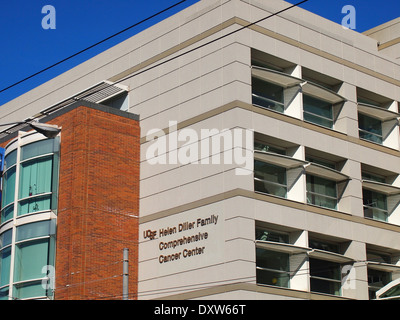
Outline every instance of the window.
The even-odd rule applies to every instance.
[[[375,191],[363,189],[363,199],[364,213],[364,217],[387,222],[388,220],[387,195],[383,194]]]
[[[0,249],[0,300],[8,300],[8,289],[10,277],[11,255],[12,231],[13,230],[8,230],[0,235],[0,242],[1,240]]]
[[[315,157],[307,155],[305,158],[306,161],[318,164],[331,169],[336,169],[336,164],[327,160],[320,158]]]
[[[336,262],[329,261],[315,258],[309,258],[310,270],[310,288],[312,292],[316,292],[334,295],[341,295],[341,264]],[[335,253],[339,253],[339,246],[336,244],[315,240],[309,239],[309,246],[312,248]]]
[[[256,229],[256,240],[269,241],[283,243],[289,243],[289,238],[288,234],[262,229]]]
[[[1,223],[2,223],[12,218],[14,213],[14,203],[16,180],[15,182],[16,176],[16,161],[17,149],[8,154],[5,158],[5,162],[3,178],[2,202],[1,219]]]
[[[369,267],[367,270],[368,274],[368,279],[369,299],[376,299],[376,292],[387,284],[392,281],[392,272],[385,271],[372,268]],[[387,264],[391,264],[391,259],[390,255],[369,251],[367,251],[367,260],[370,262],[382,262]]]
[[[45,210],[51,208],[52,175],[52,156],[38,159],[37,158],[21,163],[19,189],[19,199],[22,199],[19,203],[18,215],[20,215],[32,212]]]
[[[339,245],[335,243],[327,242],[325,242],[318,240],[309,239],[309,246],[314,249],[317,249],[334,253],[339,253]]]
[[[32,212],[47,210],[51,209],[53,178],[53,153],[54,143],[53,139],[48,139],[26,145],[21,148],[21,162],[20,169],[19,192],[19,197],[18,215],[26,214]]]
[[[20,216],[25,214],[48,210],[55,208],[55,195],[54,191],[57,185],[58,161],[57,162],[58,139],[47,139],[25,145],[18,149],[13,151],[5,157],[5,161],[6,165],[3,177],[4,189],[3,194],[1,216],[1,222],[7,221],[13,218],[14,214]],[[17,207],[15,205],[14,200],[16,191],[18,195]],[[18,150],[20,153],[20,162],[16,163]],[[19,166],[19,172],[17,178],[17,166]]]
[[[286,168],[255,160],[254,163],[254,187],[256,191],[277,196],[286,198],[287,194]]]
[[[335,262],[326,261],[318,259],[310,258],[309,262],[310,264],[310,289],[312,292],[316,292],[334,295],[341,295],[341,271],[340,264]]]
[[[331,209],[336,209],[338,200],[337,195],[337,187],[336,182],[320,177],[308,174],[307,173],[306,179],[307,203]]]
[[[256,262],[257,268],[256,273],[257,283],[261,284],[270,285],[289,288],[290,275],[289,268],[289,255],[285,253],[271,251],[257,248]]]
[[[252,81],[252,103],[259,106],[277,111],[283,113],[284,111],[283,88],[279,86],[257,78],[253,76]]]
[[[278,154],[285,155],[286,152],[285,149],[282,149],[278,147],[272,146],[271,145],[256,141],[254,143],[254,150],[256,151],[260,151],[276,153]]]
[[[290,279],[289,258],[289,254],[287,253],[271,250],[256,247],[256,275],[257,283],[260,284],[270,285],[288,288]],[[256,240],[288,243],[289,239],[288,235],[283,233],[268,230],[258,229],[256,231]]]
[[[378,119],[359,113],[358,115],[359,131],[359,137],[362,139],[368,140],[377,143],[382,144],[383,140],[382,129],[382,122]]]
[[[309,122],[329,128],[333,128],[333,107],[331,103],[303,94],[303,104],[304,120]]]
[[[371,300],[376,298],[376,292],[390,282],[391,282],[391,273],[389,272],[382,271],[368,268],[368,277],[369,295],[369,299]]]
[[[19,299],[23,299],[33,297],[38,297],[49,296],[51,293],[42,285],[42,281],[46,274],[43,270],[47,271],[47,266],[54,265],[54,259],[53,255],[54,251],[54,241],[51,236],[54,232],[51,227],[51,221],[47,220],[26,224],[16,228],[16,244],[14,270],[14,287],[13,296]]]
[[[382,183],[386,183],[386,180],[384,176],[381,176],[374,174],[363,172],[362,173],[362,179],[364,180],[368,180],[377,182]]]

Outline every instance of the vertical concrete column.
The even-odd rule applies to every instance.
[[[382,127],[383,145],[393,149],[399,150],[400,141],[399,136],[399,127],[397,118],[392,120],[384,121],[382,123]],[[398,101],[394,101],[388,105],[387,108],[389,111],[398,112]]]
[[[400,200],[400,195],[398,194],[394,194],[392,195],[388,195],[387,200],[387,207],[389,216],[388,217],[388,222],[392,224],[399,225],[400,225],[400,204],[399,206]]]
[[[350,298],[362,300],[366,300],[369,298],[368,293],[368,279],[366,259],[366,244],[356,241],[352,241],[348,246],[344,252],[344,255],[350,258],[354,259],[354,263],[345,265],[342,266],[342,296]]]
[[[302,102],[302,94],[300,88],[301,87],[297,85],[292,87],[284,89],[284,98],[285,114],[292,116],[299,119],[303,119]],[[295,77],[300,78],[302,77],[301,66],[297,65],[284,71]]]
[[[306,252],[297,254],[292,254],[289,261],[290,263],[290,268],[293,275],[290,282],[290,288],[293,289],[305,291],[310,291],[309,280],[309,264]],[[308,231],[298,231],[290,234],[290,241],[295,245],[301,247],[308,247]]]
[[[347,159],[343,165],[341,172],[349,176],[351,180],[339,183],[338,186],[339,203],[338,207],[339,211],[345,212],[357,216],[364,216],[363,210],[362,189],[361,167],[361,163],[350,159]]]
[[[392,194],[387,197],[388,213],[389,213],[388,222],[393,224],[400,225],[400,194]],[[392,175],[394,176],[387,177],[386,182],[396,187],[400,187],[400,175]]]
[[[341,132],[345,133],[350,136],[358,138],[358,123],[357,100],[357,95],[356,86],[352,85],[348,83],[343,83],[338,90],[338,94],[345,98],[346,100],[343,105],[338,105],[334,106],[334,116],[336,120],[334,125],[334,129]]]
[[[304,169],[303,166],[287,170],[288,199],[301,202],[306,202],[306,177],[304,173]],[[300,147],[289,148],[287,151],[287,155],[293,158],[301,160],[305,159],[305,146],[298,146]]]

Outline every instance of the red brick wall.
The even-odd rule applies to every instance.
[[[61,137],[58,210],[56,254],[55,300],[72,299],[121,299],[122,292],[123,248],[129,248],[129,298],[134,300],[137,296],[138,235],[139,194],[139,144],[140,130],[138,121],[86,107],[81,106],[48,122],[62,127]]]

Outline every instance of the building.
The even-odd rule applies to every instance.
[[[2,123],[38,120],[62,128],[56,139],[46,139],[26,124],[2,127],[0,141],[5,149],[1,235],[1,287],[4,298],[122,299],[122,250],[129,247],[129,299],[375,299],[377,291],[400,277],[400,142],[399,131],[400,71],[398,18],[361,35],[296,6],[273,16],[291,5],[281,0],[225,0],[219,1],[203,0],[140,33],[1,107],[0,116]],[[53,178],[25,173],[25,163],[34,165]]]
[[[1,274],[2,296],[6,299],[48,298],[53,299],[99,299],[122,298],[122,281],[116,276],[121,274],[124,247],[130,250],[130,287],[132,291],[137,285],[134,264],[137,260],[138,244],[137,240],[139,193],[139,123],[136,115],[84,101],[71,104],[42,118],[49,124],[53,121],[63,129],[56,137],[46,137],[41,133],[19,126],[17,131],[7,134],[7,139],[3,180],[3,198],[1,216],[2,229],[1,240],[2,253]],[[116,145],[124,145],[132,148],[117,148]],[[117,160],[118,166],[112,165]]]

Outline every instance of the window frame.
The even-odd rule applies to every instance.
[[[279,244],[289,244],[289,234],[285,232],[278,231],[266,228],[256,227],[255,234],[256,244],[255,248],[256,252],[256,281],[257,285],[263,285],[279,287],[284,288],[290,288],[290,281],[292,277],[292,273],[290,269],[290,253],[283,251],[270,249],[266,249],[261,246],[257,246],[257,242],[261,243],[266,242],[268,243],[271,242]],[[286,270],[279,269],[259,266],[260,258],[259,252],[266,253],[270,255],[280,255],[281,257],[285,257]],[[286,275],[283,277],[287,279],[286,285],[282,285],[267,283],[259,282],[259,273],[264,272],[264,271],[268,273],[275,273],[279,275]],[[268,240],[258,239],[257,232],[263,231],[269,233],[273,238]],[[280,276],[275,280],[279,283]],[[273,241],[274,236],[278,241]]]
[[[287,168],[273,164],[254,159],[254,172],[253,176],[254,180],[254,191],[257,192],[274,196],[286,199],[287,197],[288,192],[287,177]],[[284,173],[284,177],[285,183],[283,184],[276,182],[271,181],[261,178],[256,177],[256,163],[261,163],[272,168],[277,168],[281,169]],[[256,189],[256,182],[263,183],[285,190],[285,195],[283,196],[276,193],[273,193],[261,191]]]
[[[334,129],[334,110],[333,106],[334,106],[331,102],[323,100],[323,99],[304,93],[303,94],[303,117],[304,121],[310,123],[323,127],[330,129]],[[322,102],[328,105],[331,118],[326,117],[316,113],[306,110],[305,106],[307,105],[305,102],[306,99],[310,99],[315,102]],[[306,119],[306,115],[327,121],[332,124],[329,126],[323,125],[322,123],[316,122],[309,119]]]
[[[311,292],[326,294],[337,296],[342,296],[342,276],[341,269],[343,265],[348,264],[348,262],[343,262],[346,260],[351,261],[353,260],[342,255],[341,251],[341,247],[340,243],[328,240],[323,240],[313,237],[309,237],[309,247],[312,249],[309,253],[309,267],[310,289]],[[332,278],[323,276],[313,275],[311,261],[315,262],[316,261],[322,262],[335,267],[337,275],[336,278],[332,277]],[[313,279],[320,281],[324,281],[335,285],[339,285],[338,293],[332,293],[317,291],[313,291],[311,288]],[[323,253],[326,258],[319,256],[313,256],[310,254],[314,251],[321,253]],[[332,254],[332,257],[327,257]]]
[[[389,215],[387,195],[376,191],[363,188],[362,191],[363,207],[364,217],[367,218],[375,220],[380,221],[388,222]],[[379,206],[366,205],[365,202],[366,199],[365,194],[369,192],[372,195],[376,194],[377,195],[384,197],[384,202],[385,208],[377,207]],[[383,214],[384,218],[384,219],[379,218],[376,214],[376,212]],[[372,214],[372,216],[367,215],[366,212],[367,210],[371,210]]]
[[[310,174],[306,174],[306,198],[307,204],[329,209],[336,210],[337,210],[338,205],[339,201],[338,192],[338,185],[336,181],[324,178],[316,175]],[[315,178],[324,180],[335,184],[335,189],[334,187],[335,195],[336,196],[331,196],[324,194],[319,193],[308,189],[308,185],[309,185],[308,181],[309,177],[311,179],[315,179]],[[311,194],[313,198],[314,197],[320,197],[333,200],[335,201],[335,205],[334,208],[317,204],[315,202],[309,201],[310,197],[307,195]],[[314,185],[314,183],[310,183],[310,185]]]
[[[341,296],[342,294],[341,286],[342,286],[341,268],[341,264],[337,262],[333,262],[331,261],[314,258],[310,258],[309,260],[310,266],[309,265],[310,272],[309,270],[310,284],[310,291],[313,292],[317,293],[328,294],[337,296]],[[321,263],[325,263],[328,265],[335,265],[336,271],[339,279],[317,276],[312,274],[312,270],[311,261],[316,262],[314,261],[318,261]],[[312,290],[312,286],[313,282],[314,279],[318,281],[322,281],[331,284],[335,285],[339,285],[338,292],[338,294],[328,292],[324,292]]]
[[[265,79],[261,79],[252,75],[252,104],[259,107],[274,111],[280,113],[284,113],[285,109],[284,100],[284,87],[281,86],[272,82],[270,82]],[[261,82],[257,85],[263,84],[265,87],[269,86],[279,88],[279,94],[281,95],[281,99],[275,100],[267,96],[262,94],[261,89],[259,93],[255,87],[255,82]],[[262,102],[266,102],[266,105],[258,103],[256,103],[256,100],[261,100]]]
[[[363,114],[359,112],[358,115],[358,125],[359,137],[360,139],[382,145],[383,143],[383,133],[382,122],[380,119],[372,117],[373,116]],[[380,123],[380,134],[378,133],[372,132],[365,129],[361,128],[360,123],[360,117],[364,119],[365,120],[369,120],[367,119],[373,120]],[[377,137],[379,141],[376,141],[372,139],[367,138],[366,135],[370,135],[373,137]]]

